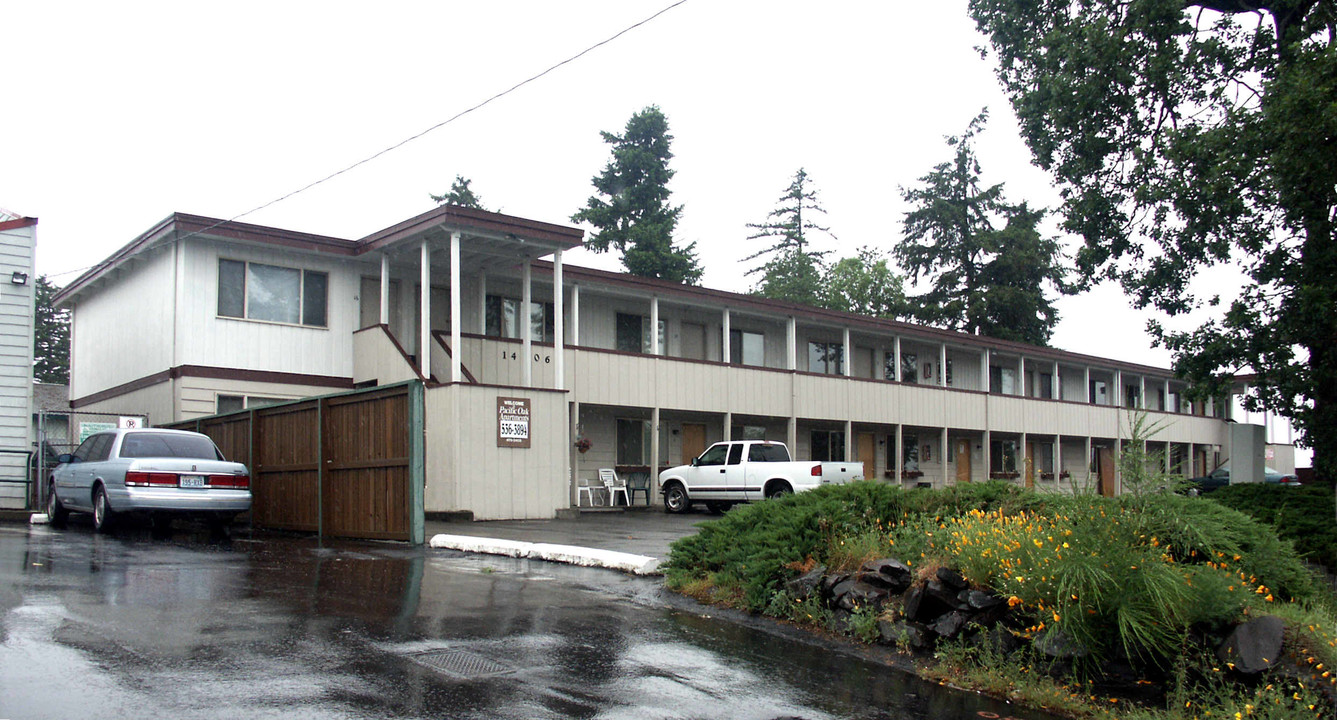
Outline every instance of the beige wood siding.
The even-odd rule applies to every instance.
[[[179,411],[177,419],[182,420],[217,414],[217,396],[222,395],[233,395],[280,400],[289,400],[327,394],[337,391],[329,387],[191,377],[184,377],[176,380]]]
[[[172,381],[164,381],[151,386],[123,394],[104,401],[81,406],[73,412],[104,413],[122,415],[147,415],[149,424],[157,426],[174,421],[173,412]]]
[[[565,471],[568,452],[569,423],[565,393],[462,385],[449,385],[425,390],[427,444],[425,509],[429,512],[469,509],[477,520],[504,519],[541,519],[554,517],[558,509],[569,507],[568,484]],[[497,447],[496,407],[498,397],[524,397],[531,401],[531,448]]]
[[[375,327],[355,333],[353,337],[354,369],[354,382],[358,383],[374,380],[380,385],[384,385],[418,378],[416,372],[384,328]]]

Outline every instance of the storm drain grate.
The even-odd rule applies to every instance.
[[[470,651],[449,650],[435,650],[412,654],[407,657],[413,661],[428,668],[462,679],[476,679],[512,672],[511,668]]]

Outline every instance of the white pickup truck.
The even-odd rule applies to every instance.
[[[661,473],[660,479],[665,508],[670,514],[687,512],[694,502],[704,502],[712,512],[722,512],[732,504],[774,497],[789,493],[809,490],[824,484],[839,484],[864,479],[863,463],[856,462],[834,462],[792,461],[787,447],[783,443],[764,441],[716,442],[688,465],[675,467]]]

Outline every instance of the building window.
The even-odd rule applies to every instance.
[[[1018,473],[1018,442],[1011,440],[991,440],[990,467],[990,473]]]
[[[1094,404],[1103,405],[1108,404],[1108,386],[1106,382],[1098,380],[1091,380],[1089,384],[1089,403]]]
[[[217,310],[219,316],[319,327],[327,327],[328,273],[239,261],[219,259],[218,303]]]
[[[749,426],[733,426],[732,431],[732,436],[734,440],[766,441],[766,426]]]
[[[903,435],[902,440],[902,448],[901,467],[904,472],[918,472],[920,469],[919,461],[920,463],[918,440],[917,435]]]
[[[221,414],[239,411],[244,409],[261,407],[286,402],[291,398],[264,397],[218,394],[216,401],[216,413]]]
[[[486,297],[486,315],[485,334],[490,336],[517,339],[522,336],[521,319],[522,300],[514,298],[492,295]],[[532,338],[539,342],[554,342],[554,307],[553,303],[531,302],[530,311],[530,323]]]
[[[945,383],[948,387],[953,385],[953,358],[947,357],[944,369],[945,375]]]
[[[1038,389],[1038,397],[1045,399],[1053,399],[1053,375],[1049,373],[1039,373],[1040,385]]]
[[[651,353],[649,330],[649,317],[624,313],[616,313],[616,349],[623,352],[640,353]],[[662,318],[659,322],[658,335],[660,355],[666,353],[666,323]]]
[[[730,353],[729,362],[735,364],[758,366],[764,365],[764,337],[761,333],[757,333],[738,330],[730,330]]]
[[[620,465],[645,465],[649,463],[651,441],[650,434],[650,422],[646,420],[632,419],[617,419],[616,424],[616,463]]]
[[[809,363],[808,368],[810,372],[839,375],[843,373],[843,343],[809,342]]]
[[[1136,385],[1125,385],[1125,395],[1124,399],[1125,407],[1130,408],[1136,408],[1140,406],[1140,386]]]
[[[990,382],[990,392],[996,394],[1013,395],[1017,394],[1017,373],[1016,368],[996,366],[990,366],[989,370]]]
[[[1034,444],[1034,451],[1037,455],[1033,458],[1034,466],[1034,471],[1038,473],[1048,473],[1052,474],[1054,470],[1054,444],[1049,442],[1042,442]]]
[[[917,354],[913,353],[902,353],[901,358],[901,381],[908,383],[918,383],[918,367]]]
[[[843,431],[814,430],[811,434],[811,460],[819,462],[834,461],[844,461],[845,455],[845,437]]]

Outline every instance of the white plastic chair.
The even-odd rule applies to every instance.
[[[599,477],[608,492],[609,506],[615,506],[617,493],[621,493],[625,503],[630,507],[630,502],[627,490],[627,486],[625,480],[620,479],[613,468],[601,468],[599,471]]]
[[[588,499],[589,506],[593,507],[595,504],[595,499],[592,491],[600,486],[592,483],[589,478],[580,478],[578,481],[578,507],[581,503],[580,500],[582,496]]]

